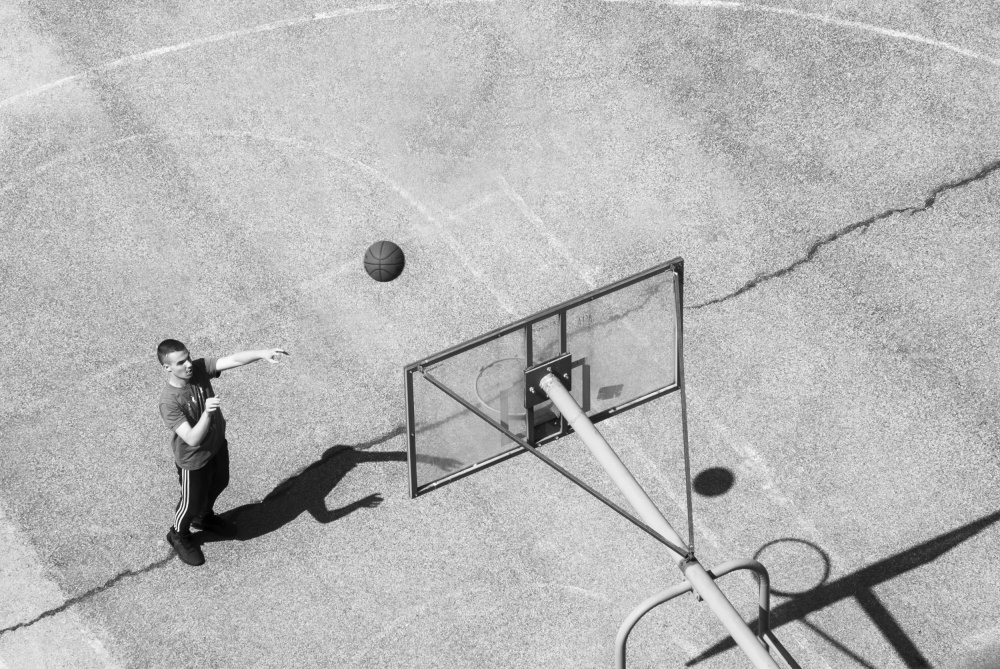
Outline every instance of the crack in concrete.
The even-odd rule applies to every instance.
[[[44,619],[58,614],[66,610],[73,605],[81,603],[112,587],[123,579],[140,575],[164,566],[173,559],[174,554],[169,555],[140,569],[123,571],[110,579],[103,584],[68,600],[58,607],[45,611],[29,621],[23,622],[0,630],[0,635],[31,626]]]
[[[1000,159],[989,164],[970,176],[938,186],[925,198],[922,205],[889,209],[866,219],[853,223],[831,233],[813,243],[804,256],[784,267],[772,272],[759,274],[731,293],[688,307],[693,310],[725,302],[745,293],[768,281],[788,275],[813,259],[820,249],[857,230],[865,231],[877,222],[902,213],[915,214],[927,211],[933,207],[941,195],[948,191],[955,190],[984,179],[1000,169]]]
[[[0,636],[24,628],[29,627],[46,618],[62,613],[70,607],[83,602],[113,587],[126,578],[138,576],[163,567],[176,557],[172,549],[169,555],[146,566],[135,570],[128,570],[121,572],[107,581],[103,585],[93,588],[82,594],[67,600],[62,605],[48,610],[29,620],[0,630]],[[343,449],[368,450],[406,432],[405,425],[398,425],[393,429],[368,441],[351,446],[344,446]],[[275,496],[275,493],[284,494],[278,491],[290,481],[294,481],[298,474],[281,484],[268,497]],[[321,460],[308,466],[303,472],[323,463],[330,456],[324,456]],[[342,451],[338,450],[330,455],[335,455]]]

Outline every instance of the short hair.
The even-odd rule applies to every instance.
[[[172,339],[165,339],[157,346],[157,355],[160,365],[164,364],[167,356],[172,353],[186,351],[187,347],[180,341]]]

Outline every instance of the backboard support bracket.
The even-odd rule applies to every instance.
[[[540,389],[540,381],[548,374],[553,374],[557,377],[567,390],[571,390],[572,373],[571,375],[572,358],[570,353],[563,353],[555,358],[526,369],[524,373],[524,408],[529,409],[548,400],[547,394]]]

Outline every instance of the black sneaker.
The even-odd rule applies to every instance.
[[[214,513],[211,513],[192,521],[191,525],[195,530],[206,531],[223,536],[235,536],[237,533],[237,528],[235,524],[222,518]]]
[[[180,534],[172,527],[167,536],[167,541],[175,550],[182,561],[193,566],[199,566],[205,563],[205,559],[203,553],[198,545],[194,543],[192,536],[190,534],[184,535]]]

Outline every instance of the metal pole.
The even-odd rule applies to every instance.
[[[549,373],[540,382],[540,386],[605,470],[633,508],[644,522],[672,543],[685,546],[682,540],[591,422],[555,375]],[[780,669],[748,626],[699,562],[691,556],[687,559],[672,553],[672,557],[695,592],[702,598],[757,669]]]
[[[712,578],[716,579],[733,571],[740,570],[748,570],[754,573],[758,580],[759,596],[758,638],[766,645],[766,635],[770,632],[769,619],[769,598],[770,590],[769,575],[766,568],[756,560],[746,559],[730,560],[707,571]]]
[[[684,459],[685,464],[686,496],[688,523],[689,547],[694,553],[693,508],[687,410],[683,357],[683,280],[682,273],[674,272],[673,277],[675,287],[676,343],[677,354],[676,361],[676,371],[680,394]]]
[[[620,627],[616,640],[615,652],[616,656],[616,669],[626,669],[626,648],[628,638],[632,630],[641,618],[652,609],[691,590],[691,584],[685,581],[647,599],[634,609]]]
[[[635,608],[621,625],[616,640],[616,669],[626,669],[626,647],[628,638],[633,628],[644,615],[658,606],[691,590],[691,582],[685,581],[644,600]],[[729,561],[708,571],[711,578],[715,579],[737,570],[751,570],[758,578],[760,594],[759,601],[760,611],[758,637],[766,646],[766,638],[771,634],[768,626],[769,606],[769,579],[767,569],[756,560],[739,559]],[[799,669],[792,659],[789,664]]]
[[[493,426],[504,435],[566,477],[626,519],[634,524],[671,550],[682,556],[688,555],[691,551],[673,544],[646,524],[633,516],[596,490],[542,453],[536,448],[507,428],[497,423],[464,398],[438,380],[431,374],[422,368],[418,368],[425,379],[485,422]]]

